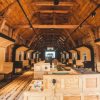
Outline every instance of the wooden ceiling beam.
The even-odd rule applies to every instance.
[[[37,12],[41,13],[39,14],[44,13],[50,14],[55,13],[56,15],[56,13],[60,14],[58,13],[62,14],[66,14],[70,12],[67,10],[41,10]]]
[[[41,35],[39,34],[34,36],[33,36],[28,45],[29,46],[33,45],[31,44],[34,43],[38,40],[39,42]]]
[[[12,2],[5,7],[5,8],[0,11],[0,15],[4,14],[8,9],[16,3],[16,0],[12,0]],[[2,0],[1,3],[2,5]]]
[[[49,24],[45,25],[37,25],[35,24],[31,26],[35,29],[74,29],[78,27],[80,25],[47,25]],[[15,28],[30,28],[30,26],[28,25],[19,25],[15,26]],[[87,26],[89,25],[85,25],[82,27]]]
[[[54,41],[52,42],[52,41],[48,41],[49,42],[45,41],[45,39],[42,39],[42,41],[41,40],[40,41],[38,41],[35,43],[36,45],[35,46],[34,49],[40,48],[42,45],[45,45],[45,46],[51,45],[54,46],[54,47],[57,46],[57,40],[55,40],[55,42]],[[59,42],[58,44],[61,49],[62,45],[61,41],[58,41]],[[43,41],[45,42],[43,43]],[[54,42],[54,43],[53,43]]]
[[[53,2],[34,2],[33,5],[40,6],[55,6]],[[58,6],[69,6],[70,7],[74,6],[74,2],[60,2],[59,5],[55,5]]]
[[[70,33],[70,35],[74,34],[80,27],[81,26],[89,19],[89,16],[90,18],[95,11],[96,13],[96,10],[100,8],[100,4],[99,4],[93,9],[95,10],[92,10],[88,16],[84,19],[74,31]],[[68,40],[70,37],[67,38],[67,39]]]

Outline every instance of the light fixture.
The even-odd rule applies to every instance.
[[[94,12],[90,15],[93,17],[95,17],[96,13],[97,12]]]
[[[49,30],[54,30],[54,28],[52,28]]]
[[[80,24],[79,28],[81,29],[82,28],[82,24]]]
[[[54,5],[58,5],[59,4],[59,0],[52,0],[54,1]]]
[[[71,35],[76,32],[80,27],[81,29],[82,24],[85,23],[88,18],[90,18],[90,16],[94,16],[93,17],[96,15],[96,11],[100,6],[100,4],[98,4],[94,10],[85,18],[75,30],[71,33],[70,32]],[[69,35],[68,38],[66,40],[70,39],[69,38]]]

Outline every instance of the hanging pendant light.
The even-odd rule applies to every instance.
[[[96,13],[97,12],[94,12],[90,15],[93,17],[95,17]]]
[[[54,0],[54,5],[58,5],[59,4],[59,0]]]

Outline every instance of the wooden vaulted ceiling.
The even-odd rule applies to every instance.
[[[96,16],[94,17],[90,16],[83,24],[83,27],[80,29],[79,27],[75,32],[74,30],[79,26],[82,21],[88,17],[91,12],[95,9],[100,2],[99,0],[59,0],[59,4],[58,5],[54,5],[54,0],[4,0],[0,0],[0,19],[6,19],[8,24],[15,30],[15,34],[19,35],[23,40],[24,38],[25,43],[32,48],[36,49],[37,50],[41,50],[41,48],[45,48],[48,46],[52,46],[60,50],[66,49],[70,47],[76,46],[77,39],[78,40],[82,38],[89,32],[93,32],[93,29],[100,27],[100,9],[98,9],[94,12],[96,12]]]

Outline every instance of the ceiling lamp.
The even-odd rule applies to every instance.
[[[95,40],[95,44],[100,45],[100,38],[99,38]]]
[[[91,17],[95,17],[96,13],[97,12],[93,12],[91,15],[93,16]]]
[[[54,1],[54,5],[58,5],[59,4],[59,0],[52,0]]]
[[[80,30],[82,28],[82,24],[80,24],[79,26]]]

